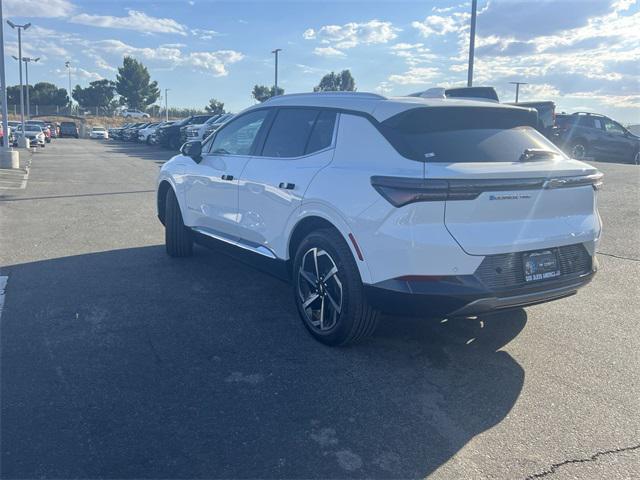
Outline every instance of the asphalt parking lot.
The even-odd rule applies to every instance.
[[[0,184],[0,289],[1,405],[1,476],[5,478],[412,478],[640,478],[640,167],[594,161],[606,176],[599,204],[606,230],[600,248],[600,273],[576,296],[548,304],[474,319],[441,322],[385,316],[374,338],[351,348],[331,349],[314,342],[301,324],[287,284],[222,254],[200,248],[190,259],[171,259],[164,254],[163,229],[155,216],[155,180],[159,166],[172,155],[164,150],[112,142],[60,139],[32,156],[30,170]]]

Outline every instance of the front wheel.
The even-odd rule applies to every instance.
[[[175,193],[170,187],[165,198],[165,242],[167,254],[173,257],[187,257],[192,255],[193,251],[193,242],[192,233],[184,224],[180,208]]]
[[[368,304],[355,260],[347,244],[337,231],[330,229],[322,229],[309,234],[298,247],[293,266],[293,286],[295,302],[304,325],[315,339],[327,345],[338,346],[354,343],[372,334],[377,324],[378,312]]]
[[[632,160],[632,164],[636,165],[640,165],[640,150],[638,150],[635,154]]]

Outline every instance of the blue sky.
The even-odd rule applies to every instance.
[[[67,87],[65,60],[73,62],[72,83],[84,85],[98,78],[113,79],[124,55],[131,55],[142,61],[162,88],[170,88],[169,101],[174,106],[203,107],[212,96],[224,102],[227,108],[235,112],[253,103],[250,94],[253,84],[273,84],[273,48],[281,48],[279,84],[289,93],[310,91],[324,73],[350,68],[359,90],[398,96],[434,86],[464,85],[466,81],[470,1],[299,1],[129,0],[125,1],[49,0],[3,0],[5,17],[35,25],[23,35],[24,55],[41,56],[41,61],[30,69],[30,82],[47,81]],[[513,101],[513,80],[531,84],[521,88],[521,100],[555,100],[559,111],[589,110],[607,114],[625,123],[640,123],[640,23],[639,0],[479,0],[474,84],[495,86],[502,100]],[[5,25],[8,85],[18,83],[17,67],[9,55],[17,54],[17,35]]]

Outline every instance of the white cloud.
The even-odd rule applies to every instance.
[[[410,43],[398,43],[391,46],[390,49],[394,55],[404,59],[407,65],[414,67],[420,64],[429,63],[438,58],[438,56],[432,53],[429,48],[425,47],[423,43],[408,44]]]
[[[93,15],[84,13],[72,17],[69,22],[85,25],[106,28],[111,28],[135,30],[145,33],[169,33],[183,35],[187,35],[187,30],[185,26],[169,18],[160,18],[149,16],[143,12],[133,10],[129,10],[127,16],[121,17],[106,15]]]
[[[462,13],[457,13],[450,16],[432,15],[428,16],[422,21],[415,21],[411,23],[412,27],[416,28],[423,37],[428,37],[432,35],[436,35],[440,36],[446,34],[459,32],[466,28],[466,20],[469,15]]]
[[[214,30],[200,29],[194,29],[192,30],[191,31],[192,35],[199,37],[200,40],[205,40],[203,41],[211,40],[215,37],[221,36],[222,34]]]
[[[102,80],[105,77],[96,72],[92,72],[81,68],[75,67],[71,67],[70,70],[71,70],[72,82],[77,82],[79,78],[88,81]],[[54,70],[54,73],[61,77],[68,77],[68,70],[65,68],[59,68]]]
[[[303,64],[296,64],[296,68],[297,67],[301,70],[303,74],[313,74],[315,75],[326,72],[326,70],[319,68],[310,66]]]
[[[441,71],[434,67],[411,67],[408,71],[402,74],[396,74],[389,76],[389,81],[393,83],[404,85],[411,85],[427,84],[439,76]]]
[[[51,0],[44,3],[39,0],[3,0],[4,17],[51,17],[51,18],[68,16],[72,14],[75,8],[73,4],[67,0]]]
[[[233,50],[222,50],[207,52],[183,52],[181,48],[171,45],[162,45],[156,48],[142,47],[135,47],[118,40],[104,40],[94,44],[96,48],[107,53],[124,56],[129,55],[149,62],[152,67],[172,69],[179,67],[192,67],[197,70],[209,72],[216,77],[228,75],[227,67],[242,60],[245,56],[241,53]]]
[[[373,19],[367,22],[358,23],[356,22],[350,22],[343,25],[326,25],[317,30],[310,28],[304,31],[303,38],[309,40],[315,39],[328,46],[333,49],[334,55],[337,50],[349,49],[361,45],[383,44],[397,38],[397,33],[399,29],[393,26],[391,22],[387,22]]]
[[[335,48],[328,46],[330,47],[316,47],[313,52],[315,55],[327,57],[341,57],[346,56],[344,52]]]

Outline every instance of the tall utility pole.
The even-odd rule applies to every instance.
[[[476,22],[477,10],[477,0],[472,0],[472,6],[471,19],[470,32],[469,55],[468,75],[467,86],[470,87],[473,85],[473,73],[474,61],[475,39]]]
[[[165,88],[165,120],[167,123],[169,119],[168,102],[168,91],[170,90],[169,88]]]
[[[6,87],[5,64],[3,26],[2,0],[0,0],[0,83],[2,106],[2,125],[3,137],[2,148],[0,156],[0,168],[19,168],[19,160],[18,153],[10,149],[9,138],[7,92]]]
[[[520,85],[526,85],[529,83],[521,82],[508,82],[511,84],[516,85],[515,98],[515,103],[518,103],[519,97],[519,89]]]
[[[67,67],[68,73],[68,83],[69,109],[69,115],[73,114],[72,113],[72,101],[71,80],[71,62],[66,60],[65,65],[66,69]]]
[[[26,93],[26,116],[27,120],[30,120],[30,99],[29,86],[28,67],[29,62],[37,62],[40,60],[40,56],[34,59],[30,57],[22,57],[22,61],[24,62],[25,66]],[[17,56],[12,56],[15,60],[19,60]]]
[[[278,96],[278,54],[283,50],[279,48],[276,49],[271,52],[276,55],[275,56],[275,83],[274,96]]]
[[[21,118],[22,132],[25,133],[24,116],[24,96],[22,76],[22,62],[18,62],[19,66],[20,93],[20,106]],[[21,34],[24,29],[26,31],[32,24],[28,23],[23,25],[14,24],[11,20],[7,20],[7,24],[13,29],[18,29],[18,48],[19,52],[18,58],[22,58],[22,53]]]

